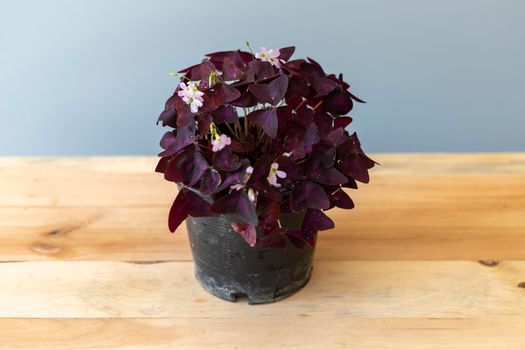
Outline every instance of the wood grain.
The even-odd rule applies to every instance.
[[[182,319],[0,319],[0,349],[35,349],[70,350],[91,349],[95,350],[206,349],[222,350],[241,349],[302,349],[395,350],[496,350],[523,349],[525,345],[523,334],[525,323],[522,318],[467,319],[369,319],[294,317],[284,317],[270,321],[256,318],[251,320],[218,318]]]
[[[278,303],[253,307],[241,302],[233,304],[218,299],[205,292],[194,280],[192,262],[142,264],[115,262],[60,262],[24,262],[0,264],[0,317],[45,318],[213,318],[278,319],[284,316],[342,318],[469,318],[492,317],[525,317],[525,289],[517,286],[525,280],[525,262],[502,262],[493,268],[474,262],[448,261],[435,262],[411,261],[366,261],[316,262],[310,283],[295,296]]]
[[[372,156],[383,165],[372,170],[372,183],[350,193],[357,205],[353,211],[334,210],[330,212],[337,229],[320,234],[312,279],[301,292],[276,304],[251,306],[243,302],[231,304],[208,295],[195,281],[185,229],[172,235],[167,232],[166,216],[177,189],[152,171],[157,160],[151,157],[30,158],[0,158],[0,349],[261,349],[288,349],[423,350],[522,350],[525,343],[525,153],[492,154],[378,154]],[[479,263],[478,259],[496,259]]]
[[[336,230],[322,232],[315,259],[325,261],[348,260],[452,260],[505,259],[516,260],[525,258],[525,153],[507,153],[500,154],[378,154],[373,156],[383,165],[373,169],[372,183],[350,193],[357,206],[351,211],[335,209],[328,212],[336,223]],[[0,257],[0,261],[57,260],[187,261],[191,259],[184,227],[172,236],[167,229],[167,214],[175,193],[174,186],[152,172],[156,159],[151,157],[95,157],[91,158],[0,158]]]
[[[157,161],[156,157],[91,157],[45,158],[1,157],[0,162],[0,181],[1,206],[102,206],[165,205],[173,200],[174,185],[162,180],[162,175],[153,172]],[[524,181],[525,169],[525,153],[500,153],[488,154],[375,154],[371,156],[383,165],[372,169],[372,185],[381,177],[392,178],[400,176],[397,180],[408,182],[405,176],[484,176],[494,176]],[[454,180],[446,183],[434,183],[443,188],[454,184]],[[373,185],[363,187],[368,190],[373,189]],[[501,183],[493,182],[492,187]],[[400,186],[398,181],[390,181]]]

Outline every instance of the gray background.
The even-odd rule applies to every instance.
[[[525,124],[525,1],[406,1],[272,1],[220,1],[214,0],[182,1],[0,1],[0,155],[69,155],[154,154],[159,150],[158,139],[164,130],[154,124],[165,100],[175,87],[176,81],[166,73],[197,63],[205,52],[243,47],[246,39],[256,48],[263,46],[276,48],[293,44],[297,46],[296,57],[311,56],[323,64],[328,72],[343,72],[356,95],[368,101],[351,112],[366,151],[381,152],[412,151],[525,151]]]

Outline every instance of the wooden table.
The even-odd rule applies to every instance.
[[[372,170],[372,183],[350,193],[358,206],[352,211],[330,211],[338,228],[320,234],[313,275],[308,286],[294,296],[275,304],[250,306],[245,303],[229,303],[210,296],[195,282],[186,232],[168,233],[167,214],[175,193],[174,186],[152,171],[157,160],[151,157],[37,158],[2,158],[0,162],[0,349],[209,349],[449,349],[525,349],[525,153],[503,154],[377,154],[372,157],[384,165]]]

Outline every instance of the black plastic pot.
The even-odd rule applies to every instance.
[[[188,217],[186,221],[195,265],[195,275],[200,284],[210,293],[222,299],[230,301],[236,301],[238,297],[246,297],[249,304],[258,304],[274,302],[289,296],[303,287],[308,281],[311,274],[314,249],[306,243],[301,249],[289,243],[286,250],[272,248],[250,247],[242,237],[231,228],[232,218],[227,216],[205,217],[200,218]],[[304,214],[286,214],[281,217],[281,226],[293,229],[299,227]]]

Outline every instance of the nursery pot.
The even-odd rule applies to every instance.
[[[306,243],[301,249],[287,241],[287,249],[267,248],[258,246],[250,247],[239,233],[235,232],[230,225],[234,222],[232,217],[223,215],[214,217],[188,217],[186,221],[195,267],[195,277],[205,290],[217,297],[229,301],[235,301],[239,297],[246,297],[249,304],[258,304],[274,302],[289,296],[303,287],[309,280],[311,273],[314,248]],[[305,213],[283,214],[280,221],[283,227],[293,229],[299,228]]]

